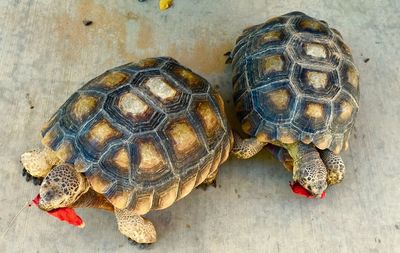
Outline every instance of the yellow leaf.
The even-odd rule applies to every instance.
[[[173,0],[160,0],[159,5],[160,10],[165,10],[172,6]]]

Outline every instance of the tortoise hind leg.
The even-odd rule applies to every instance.
[[[48,174],[52,167],[56,166],[60,162],[54,151],[46,147],[41,150],[34,150],[26,152],[21,155],[21,162],[24,168],[23,171],[23,176],[25,176],[28,182],[32,177],[35,185],[43,178]]]
[[[256,137],[252,138],[242,139],[237,133],[233,132],[234,138],[234,144],[232,149],[231,152],[234,156],[240,159],[246,159],[250,158],[258,153],[267,143],[260,142]]]
[[[152,243],[156,242],[156,231],[154,226],[152,222],[140,216],[135,214],[131,211],[126,209],[119,209],[115,208],[114,210],[118,225],[119,231],[133,241],[134,244],[140,245],[141,248]]]
[[[326,166],[328,175],[327,176],[327,181],[328,185],[331,185],[336,184],[342,181],[344,177],[345,171],[345,166],[343,161],[341,157],[340,156],[335,154],[331,151],[326,149],[327,150],[324,150],[320,151],[321,158]]]

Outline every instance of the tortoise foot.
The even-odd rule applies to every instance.
[[[129,238],[128,239],[129,243],[134,246],[140,249],[150,249],[153,244],[151,243],[139,243]]]

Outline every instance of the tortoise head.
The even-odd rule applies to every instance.
[[[67,164],[63,164],[56,167],[51,170],[44,179],[41,185],[40,190],[40,197],[39,208],[45,211],[49,211],[54,209],[71,206],[77,199],[89,189],[89,185],[85,177],[75,170],[72,166]]]

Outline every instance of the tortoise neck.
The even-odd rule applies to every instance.
[[[111,211],[115,210],[113,206],[103,195],[96,192],[92,189],[90,187],[89,190],[77,199],[71,206],[71,208],[97,208],[106,210]]]
[[[302,163],[303,163],[310,160],[315,160],[313,159],[319,158],[319,154],[317,150],[314,146],[313,144],[305,144],[300,141],[292,144],[287,144],[284,146],[288,151],[290,155],[293,159],[295,164]]]

